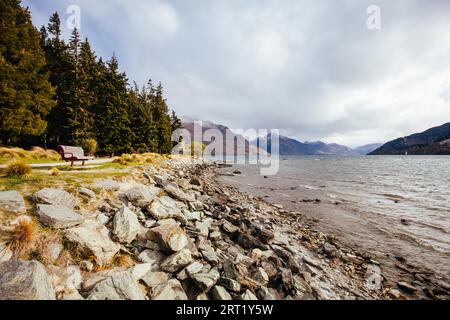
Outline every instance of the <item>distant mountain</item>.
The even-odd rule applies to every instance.
[[[279,154],[284,156],[295,155],[358,155],[359,153],[355,152],[349,147],[337,144],[327,144],[323,142],[319,141],[315,142],[305,142],[303,143],[294,139],[285,136],[279,135]],[[267,149],[270,153],[272,149],[272,138],[269,134],[267,137],[261,137],[252,141],[252,143],[258,146],[262,146],[262,142],[266,142]]]
[[[377,149],[383,145],[382,143],[372,143],[374,144],[369,144],[355,148],[352,150],[359,154],[364,155],[366,155],[372,152]]]
[[[219,131],[224,139],[223,144],[223,153],[229,156],[236,155],[250,155],[248,154],[256,155],[258,150],[256,146],[251,143],[241,135],[236,134],[231,131],[228,127],[208,121],[201,120],[202,125],[202,143],[207,146],[213,142],[209,139],[204,139],[203,134],[204,132],[210,129],[215,129]],[[187,130],[190,134],[192,139],[194,139],[194,126],[195,122],[200,120],[198,120],[186,117],[182,117],[182,127]],[[236,147],[236,141],[241,141]],[[190,139],[184,142],[190,143]],[[264,151],[260,151],[260,154],[264,154]],[[216,156],[222,156],[217,154],[216,154]]]
[[[444,125],[432,128],[420,133],[415,134],[405,137],[396,139],[385,144],[371,153],[371,155],[402,155],[406,153],[410,155],[450,155],[450,123],[443,124]]]

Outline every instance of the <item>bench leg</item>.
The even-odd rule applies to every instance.
[[[73,167],[74,161],[71,161],[71,167]]]
[[[86,165],[85,164],[85,160],[82,161],[82,166]]]

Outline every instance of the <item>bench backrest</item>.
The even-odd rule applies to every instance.
[[[81,147],[69,146],[59,146],[58,151],[61,155],[63,159],[78,158],[84,158],[85,156],[84,151]]]

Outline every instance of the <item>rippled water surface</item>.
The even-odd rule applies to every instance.
[[[377,223],[380,227],[390,231],[390,221],[398,226],[398,221],[403,219],[402,230],[406,236],[410,236],[419,242],[431,245],[437,250],[450,251],[450,157],[444,156],[377,156],[373,157],[290,157],[281,162],[280,174],[270,179],[279,186],[295,186],[306,189],[318,189],[326,198],[344,200],[356,208],[372,215],[379,222],[381,218],[384,223]]]

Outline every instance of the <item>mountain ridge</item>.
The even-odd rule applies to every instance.
[[[413,134],[408,136],[395,139],[384,144],[384,145],[370,153],[370,155],[402,155],[406,154],[413,155],[450,155],[450,121],[440,126],[433,127],[422,132]]]

